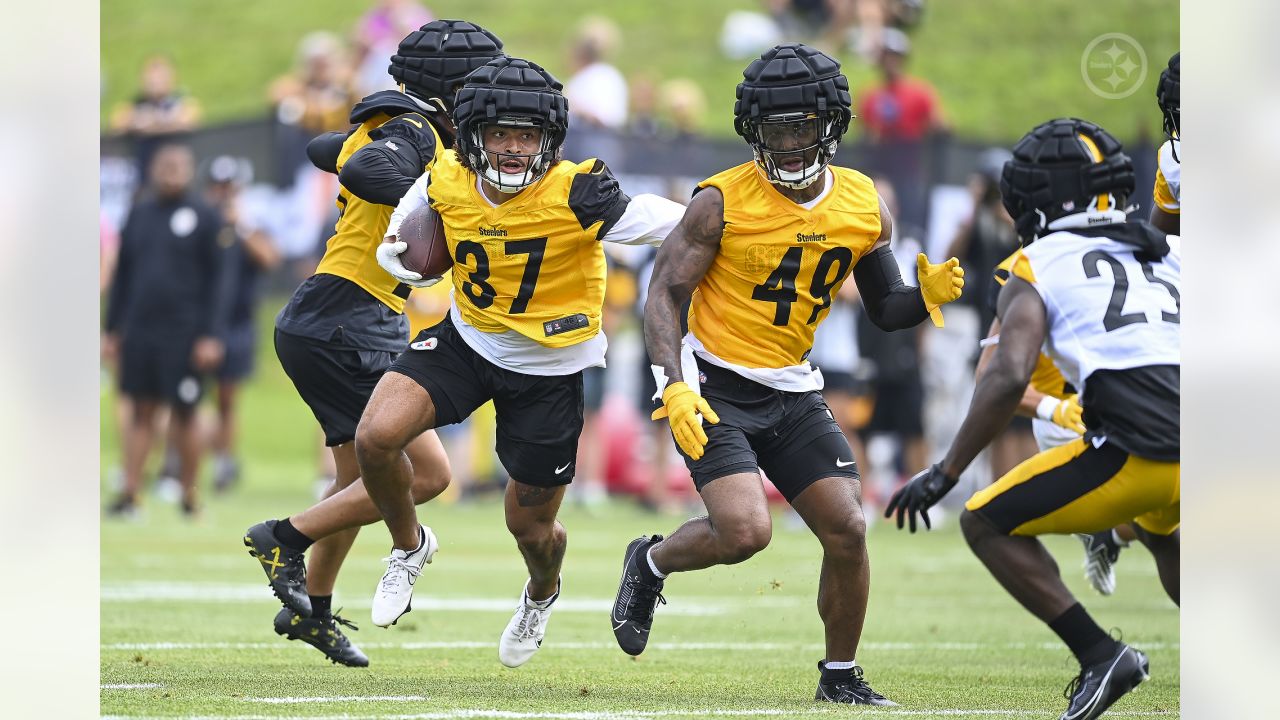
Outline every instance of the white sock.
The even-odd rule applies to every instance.
[[[1119,546],[1126,549],[1129,545],[1129,543],[1121,538],[1116,530],[1112,528],[1111,532],[1113,541]]]
[[[419,551],[424,547],[426,538],[425,531],[421,525],[419,531],[419,542],[417,546],[413,550],[409,551],[410,555]]]
[[[657,567],[651,555],[653,548],[657,546],[655,545],[650,547],[646,554],[646,560],[649,567],[655,576],[660,579],[666,579],[666,574],[661,572]]]
[[[850,670],[856,666],[856,660],[853,661],[826,662],[824,667],[828,670],[838,671],[839,670]]]

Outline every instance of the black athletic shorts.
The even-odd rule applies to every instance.
[[[577,448],[583,425],[584,396],[582,371],[562,376],[544,376],[524,374],[498,367],[478,354],[462,339],[448,315],[441,322],[420,332],[389,369],[413,379],[428,392],[435,407],[437,427],[461,422],[484,403],[492,399],[496,410],[496,453],[511,477],[521,483],[542,487],[553,487],[570,483],[575,475]]]
[[[194,407],[201,398],[203,390],[202,376],[192,367],[191,358],[195,339],[191,337],[171,339],[126,332],[122,336],[119,382],[121,393],[131,398],[156,401],[184,408]]]
[[[276,329],[275,334],[275,348],[282,367],[304,401],[309,406],[324,432],[326,445],[332,447],[354,441],[356,428],[375,386],[396,356],[394,352],[353,347],[341,342],[341,334],[336,335],[334,341],[327,342],[299,336]]]
[[[695,461],[680,451],[699,491],[712,480],[730,475],[762,470],[788,501],[792,502],[808,486],[825,477],[860,477],[850,447],[819,391],[783,392],[749,380],[729,370],[708,363],[698,358],[701,393],[720,418],[717,424],[703,423],[708,440],[703,457]]]
[[[256,349],[256,329],[251,320],[231,327],[223,335],[225,352],[223,362],[217,373],[220,382],[238,382],[247,379],[252,373],[254,365],[254,356]]]

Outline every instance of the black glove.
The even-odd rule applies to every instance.
[[[897,528],[902,529],[904,512],[908,514],[910,532],[916,532],[916,513],[919,513],[927,529],[932,529],[927,510],[935,504],[953,488],[959,479],[947,477],[940,468],[940,464],[936,464],[917,474],[905,485],[893,494],[883,516],[889,518],[897,510]]]

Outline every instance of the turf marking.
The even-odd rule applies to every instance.
[[[767,708],[743,710],[666,710],[652,711],[630,710],[562,712],[526,712],[479,709],[460,709],[412,714],[305,716],[255,715],[214,715],[182,716],[189,720],[353,720],[357,718],[375,718],[379,720],[464,720],[490,718],[497,720],[642,720],[648,718],[687,717],[761,717],[784,716],[831,716],[850,717],[848,706],[810,709],[779,709]],[[1005,710],[919,709],[877,708],[873,714],[878,717],[893,716],[920,717],[1046,717],[1046,710]],[[1108,711],[1108,717],[1151,717],[1176,716],[1178,711]],[[105,715],[102,720],[163,720],[153,716]]]
[[[1008,649],[1035,649],[1049,651],[1060,651],[1064,648],[1058,643],[972,643],[948,642],[926,643],[896,642],[868,642],[860,644],[860,648],[870,651],[918,651],[925,650],[970,651],[993,648]],[[257,650],[290,647],[306,649],[310,646],[299,644],[287,645],[281,642],[166,642],[101,644],[102,650]],[[758,643],[710,642],[650,642],[648,648],[671,651],[753,651],[822,649],[821,643],[784,643],[762,642]],[[426,641],[422,642],[385,642],[361,643],[359,647],[368,649],[427,650],[450,649],[484,649],[497,647],[497,641]],[[617,650],[616,644],[604,642],[549,642],[545,647],[563,650]],[[1166,643],[1159,642],[1134,645],[1143,650],[1155,650],[1180,649],[1180,643]]]
[[[160,683],[104,683],[100,685],[100,689],[107,690],[121,690],[144,689],[155,689],[165,687]]]
[[[272,704],[299,704],[345,702],[384,702],[407,701],[423,701],[429,699],[425,696],[415,695],[401,696],[383,695],[381,696],[328,696],[306,697],[250,697],[242,698],[241,702],[250,702]]]

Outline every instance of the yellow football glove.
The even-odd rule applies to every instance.
[[[651,420],[668,419],[674,438],[681,449],[695,461],[702,457],[708,438],[697,416],[700,412],[706,421],[714,424],[719,422],[718,416],[704,399],[697,394],[685,382],[675,382],[665,388],[662,395],[663,405],[651,414]]]
[[[964,270],[959,265],[959,260],[953,257],[941,264],[931,264],[924,253],[919,253],[917,259],[918,281],[925,305],[935,326],[944,327],[944,321],[939,307],[960,298],[964,284]]]
[[[1078,400],[1078,394],[1071,394],[1057,403],[1052,412],[1051,421],[1061,427],[1083,434],[1087,431],[1082,418],[1083,409]]]

